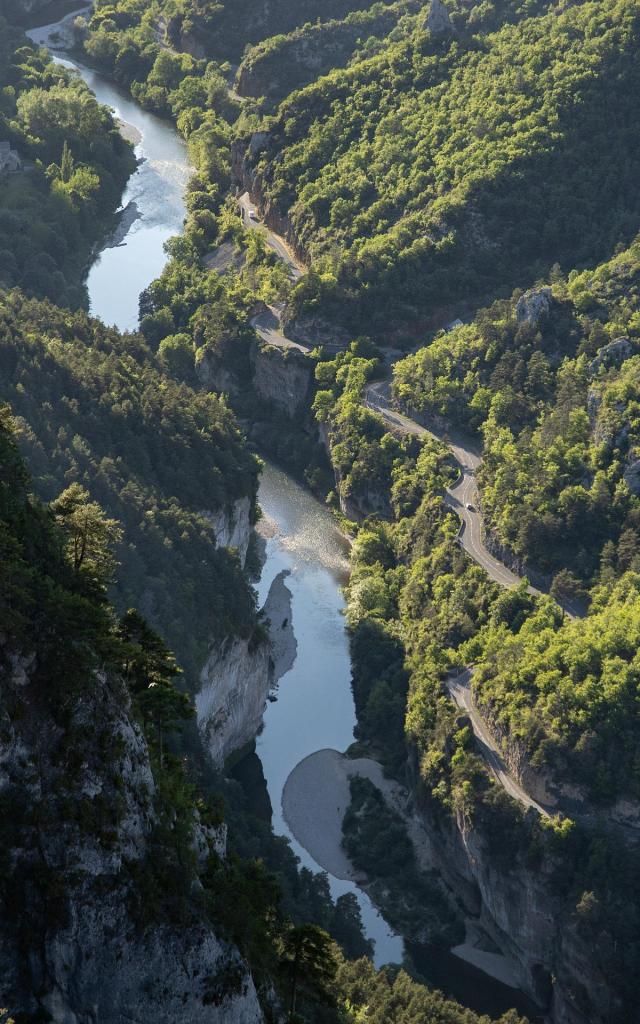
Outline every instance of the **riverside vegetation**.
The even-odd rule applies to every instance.
[[[110,113],[99,105],[86,86],[48,58],[44,51],[36,52],[21,30],[10,25],[0,16],[0,138],[8,140],[21,156],[26,168],[17,174],[4,175],[0,192],[0,284],[9,287],[18,285],[29,294],[47,297],[63,305],[79,306],[84,300],[82,278],[92,249],[111,224],[125,184],[135,165],[132,148],[119,134]]]
[[[249,264],[212,282],[201,261],[207,247],[242,234],[219,200],[219,164],[212,176],[200,147],[200,205],[208,204],[207,228],[194,216],[164,287],[151,293],[148,327],[184,331],[185,366],[200,358],[204,334],[190,303],[194,288],[219,289],[215,322],[233,299],[240,326],[233,333],[228,319],[210,337],[224,364],[247,371],[248,322],[253,296],[285,295],[288,324],[319,316],[379,341],[423,344],[394,370],[394,397],[418,417],[437,417],[479,435],[486,453],[479,476],[483,514],[493,542],[553,580],[552,593],[592,603],[585,622],[568,622],[551,598],[533,598],[524,587],[504,594],[455,544],[458,521],[442,508],[441,493],[454,474],[442,445],[394,436],[362,402],[363,387],[377,371],[375,347],[363,340],[333,360],[319,355],[315,412],[328,433],[339,498],[351,517],[369,520],[358,528],[348,600],[360,733],[393,772],[403,772],[408,746],[419,764],[418,793],[435,814],[477,824],[505,872],[514,864],[560,863],[553,896],[566,906],[567,928],[580,931],[613,995],[616,1019],[628,1020],[635,1004],[636,943],[618,941],[637,932],[636,857],[613,828],[601,834],[581,822],[527,818],[489,778],[466,726],[441,689],[446,671],[473,660],[475,698],[493,727],[513,743],[535,773],[577,786],[585,812],[605,821],[619,797],[636,800],[638,723],[634,640],[638,601],[636,443],[637,241],[635,109],[638,11],[630,1],[568,5],[516,1],[469,6],[451,1],[440,33],[430,32],[424,13],[407,17],[388,34],[355,47],[347,63],[286,97],[289,82],[270,67],[273,97],[236,106],[220,91],[214,105],[237,138],[240,172],[257,186],[267,216],[275,218],[312,268],[293,289],[284,289],[257,243],[245,237]],[[98,5],[85,46],[113,70],[128,47],[148,60],[131,66],[127,83],[146,103],[169,106],[186,136],[196,138],[207,117],[196,98],[186,116],[178,98],[194,78],[229,74],[220,60],[235,57],[224,33],[204,39],[197,56],[170,53],[187,42],[203,8],[157,5],[143,15],[125,0],[114,6]],[[294,40],[266,36],[245,58],[245,71]],[[335,31],[336,12],[319,12],[318,38]],[[472,321],[444,335],[436,329],[458,313]],[[169,15],[164,40],[154,31],[162,11]],[[539,285],[531,301],[512,287]],[[303,33],[304,13],[291,31]]]
[[[284,1012],[294,988],[300,1012],[332,1021],[339,1007],[329,990],[339,953],[324,928],[333,934],[350,957],[370,953],[353,896],[332,902],[325,876],[299,871],[292,851],[246,813],[236,791],[206,768],[189,724],[194,714],[188,695],[209,646],[239,634],[255,644],[265,643],[253,593],[236,555],[220,545],[206,512],[232,508],[239,498],[254,507],[258,468],[223,400],[173,380],[164,351],[156,354],[141,335],[122,335],[84,314],[80,272],[89,255],[88,246],[69,269],[60,253],[57,265],[79,274],[72,289],[53,279],[56,297],[74,310],[25,294],[50,295],[47,276],[5,276],[5,286],[16,280],[24,287],[0,291],[2,400],[11,403],[13,420],[2,405],[0,430],[2,571],[0,609],[3,767],[3,924],[1,942],[3,992],[15,1013],[35,1013],[56,996],[34,982],[25,965],[67,939],[80,902],[87,927],[95,914],[97,931],[85,937],[84,962],[97,958],[88,976],[70,951],[61,977],[50,967],[51,984],[65,1000],[71,971],[78,1000],[137,1000],[138,1010],[149,1019],[170,1011],[160,985],[132,991],[117,963],[128,942],[133,960],[142,955],[135,943],[163,933],[166,952],[144,951],[150,978],[156,970],[175,996],[191,983],[161,961],[164,954],[187,969],[195,932],[210,949],[193,968],[203,982],[183,994],[194,1012],[228,1001],[247,999],[246,1012],[261,1020],[254,985],[268,1015]],[[55,227],[72,241],[80,239],[97,212],[76,190],[90,171],[77,165],[73,131],[94,132],[86,150],[123,152],[121,185],[101,198],[107,223],[133,161],[107,113],[90,94],[11,29],[6,36],[10,80],[20,82],[29,101],[13,105],[14,87],[5,88],[7,111],[21,110],[39,122],[41,152],[61,146],[60,168],[3,180],[3,200],[16,205],[6,255],[25,258],[55,238],[48,211],[61,215]],[[131,604],[141,606],[166,638],[175,641],[186,680],[168,648]],[[29,461],[37,491],[49,507],[35,498],[14,442],[14,435]],[[47,799],[34,797],[31,758],[39,764]],[[69,853],[63,864],[48,824],[54,821]],[[106,899],[101,884],[122,896],[118,910]],[[85,885],[84,859],[89,855],[96,882]],[[224,806],[230,823],[230,852],[225,858]],[[84,792],[89,763],[95,789]],[[121,945],[110,962],[111,942],[120,935]],[[33,934],[42,936],[42,949],[33,953]],[[144,778],[125,768],[129,756]],[[10,69],[19,59],[24,79]]]
[[[577,1020],[632,1021],[637,1003],[639,908],[637,856],[611,818],[617,799],[638,799],[636,634],[638,610],[636,477],[637,201],[637,5],[625,0],[559,6],[534,0],[499,0],[474,6],[451,0],[439,33],[430,32],[425,11],[404,14],[393,29],[340,52],[336,68],[287,97],[291,82],[276,74],[272,97],[241,105],[227,87],[229,67],[247,40],[260,44],[244,58],[245,71],[314,29],[317,46],[368,4],[277,5],[266,20],[263,5],[121,0],[97,4],[90,23],[77,26],[87,53],[149,109],[174,117],[196,165],[184,238],[171,243],[169,266],[141,301],[146,361],[192,389],[205,351],[247,381],[253,333],[249,322],[256,298],[285,298],[289,323],[320,316],[363,338],[333,359],[317,352],[315,414],[327,434],[336,480],[333,496],[356,522],[348,608],[360,742],[414,787],[418,803],[441,826],[477,831],[502,875],[539,870],[560,916],[560,937],[578,936],[604,996],[560,974]],[[568,622],[552,598],[532,596],[525,587],[503,592],[456,545],[458,521],[442,504],[442,491],[455,475],[444,445],[395,435],[363,403],[363,387],[381,368],[373,341],[422,345],[393,372],[396,401],[428,420],[437,416],[483,438],[485,455],[479,477],[483,514],[494,541],[555,579],[553,592],[591,602],[587,619]],[[584,816],[547,819],[523,812],[492,779],[474,747],[471,728],[443,692],[443,675],[473,661],[475,700],[497,732],[539,776],[577,787]],[[382,1020],[419,1006],[425,1020],[467,1019],[465,1013],[410,981],[358,964],[339,966],[336,985],[354,1020],[365,1005]],[[258,185],[264,206],[312,267],[295,288],[255,234],[244,233],[225,195],[231,184],[234,140],[236,170]],[[240,269],[211,275],[203,258],[224,240],[246,251]],[[458,313],[471,321],[446,334],[436,330]],[[535,286],[534,303],[512,289]]]
[[[61,142],[60,166],[44,175],[36,164],[33,179],[10,179],[16,219],[22,214],[28,189],[37,184],[44,207],[7,237],[5,286],[22,285],[0,293],[2,396],[16,417],[1,413],[2,627],[3,710],[13,736],[28,722],[21,741],[47,775],[47,804],[32,801],[23,765],[10,761],[11,782],[3,795],[5,870],[2,966],[12,1010],[30,1012],[35,998],[28,975],[4,952],[5,944],[27,962],[35,932],[63,945],[78,902],[109,932],[94,950],[97,932],[84,940],[85,958],[102,958],[98,975],[66,960],[80,998],[104,1000],[103,983],[120,999],[121,969],[107,962],[111,941],[130,944],[159,933],[181,963],[194,928],[208,942],[222,941],[224,956],[198,988],[184,994],[187,1009],[249,998],[255,984],[267,1018],[296,1006],[306,1020],[355,1020],[351,968],[327,934],[328,930],[351,958],[372,951],[363,937],[358,905],[350,895],[332,903],[325,877],[299,870],[289,846],[248,815],[236,790],[203,766],[189,727],[193,711],[171,651],[131,605],[140,605],[177,650],[189,690],[208,644],[239,633],[262,643],[254,598],[235,556],[220,546],[203,510],[229,507],[240,498],[255,502],[257,468],[223,400],[194,390],[195,376],[186,372],[180,336],[169,340],[150,312],[143,335],[120,335],[77,309],[85,300],[79,281],[89,247],[70,264],[56,254],[72,285],[43,275],[28,277],[11,258],[37,251],[49,207],[66,218],[56,229],[77,241],[96,215],[80,185],[98,183],[87,167],[79,168],[71,129],[74,99],[109,130],[108,143],[131,159],[107,115],[81,87],[25,43],[19,54],[32,81],[61,83],[54,95],[29,100],[49,104],[50,122],[40,122],[40,149]],[[150,767],[139,793],[113,760],[114,743],[128,757],[123,735],[140,728],[145,738],[134,755]],[[422,990],[422,1001],[436,1019],[478,1021],[477,1016]],[[166,1010],[160,985],[138,995],[138,1013],[155,1017]],[[127,846],[128,808],[138,800],[147,823],[133,848]],[[159,956],[146,950],[147,969],[183,989]],[[256,262],[269,288],[277,286],[278,268],[258,250]],[[70,854],[58,864],[47,821],[55,821]],[[91,799],[77,788],[85,774],[89,760],[101,798]],[[35,497],[14,443],[14,435],[27,458],[44,505]],[[234,331],[241,321],[230,298],[220,320]],[[84,885],[83,858],[91,847],[96,885]],[[222,813],[228,820],[232,853],[221,858]],[[123,895],[115,918],[99,885]],[[37,731],[57,734],[46,751],[38,752]],[[174,258],[166,275],[187,272],[188,260]],[[106,224],[119,196],[102,195]],[[36,833],[43,860],[25,855]],[[215,309],[227,295],[218,289],[205,295]],[[119,868],[111,866],[112,851],[128,850]],[[203,318],[210,339],[219,340],[214,325]],[[203,295],[194,295],[193,311],[206,304]],[[74,311],[46,301],[53,294]],[[63,994],[68,979],[55,977]],[[121,612],[108,603],[107,587]]]

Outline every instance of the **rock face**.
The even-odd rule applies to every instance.
[[[283,570],[273,579],[263,611],[269,626],[269,633],[271,644],[271,661],[273,668],[273,685],[277,684],[282,677],[292,668],[295,663],[297,655],[297,641],[294,634],[292,618],[292,595],[285,581],[290,574],[290,570]]]
[[[624,480],[631,493],[635,496],[640,496],[640,459],[637,452],[634,452],[624,471]]]
[[[289,35],[274,39],[250,49],[239,68],[236,79],[236,90],[240,96],[260,98],[280,99],[294,90],[300,88],[334,68],[345,66],[355,50],[365,38],[383,37],[391,31],[403,15],[420,9],[420,0],[403,0],[384,8],[377,4],[369,11],[353,13],[344,20],[334,20],[318,24],[309,23]]]
[[[282,349],[264,343],[257,339],[251,346],[246,360],[237,367],[229,360],[205,349],[199,351],[196,370],[201,383],[211,390],[227,394],[233,399],[245,394],[253,394],[258,401],[267,403],[290,417],[294,417],[304,405],[308,404],[314,377],[315,362],[296,348]]]
[[[606,981],[594,964],[597,959],[577,924],[567,919],[565,909],[554,900],[553,875],[558,866],[544,861],[533,870],[519,863],[498,859],[479,830],[463,820],[444,822],[427,802],[419,813],[430,860],[459,898],[465,911],[514,964],[521,988],[542,1008],[548,1009],[546,1018],[557,1024],[604,1024],[615,1019],[611,1012]]]
[[[516,307],[516,316],[518,323],[527,324],[536,327],[543,318],[548,315],[553,299],[552,290],[548,287],[531,290],[522,295],[518,301]]]
[[[214,647],[211,651],[200,676],[200,689],[195,698],[198,728],[206,749],[215,766],[222,766],[229,756],[252,741],[260,730],[271,682],[269,646],[264,642],[253,648],[246,639],[234,638]]]
[[[303,263],[308,262],[307,254],[298,239],[292,223],[287,214],[278,209],[265,195],[261,173],[253,164],[264,150],[269,154],[269,132],[255,132],[249,136],[235,140],[231,148],[232,171],[235,178],[251,196],[260,212],[266,225],[273,231],[285,239],[298,259]]]
[[[255,355],[253,386],[258,398],[275,406],[291,418],[307,403],[313,380],[315,362],[295,349],[281,350],[268,345],[260,345]]]
[[[375,484],[347,492],[344,483],[336,470],[336,486],[341,513],[354,522],[361,522],[369,516],[374,515],[383,518],[389,518],[391,514],[391,508],[387,496]]]
[[[153,888],[140,888],[153,871],[151,857],[159,811],[145,737],[132,717],[127,692],[121,680],[96,672],[76,697],[66,694],[64,716],[34,672],[34,658],[0,648],[0,837],[2,841],[2,878],[0,882],[0,970],[2,1003],[12,1014],[70,1024],[121,1024],[125,1020],[152,1021],[157,1024],[186,1020],[199,1024],[260,1024],[263,1019],[250,973],[235,949],[219,938],[194,908],[189,925],[174,924],[154,903]],[[194,818],[192,839],[197,861],[202,865],[211,851],[224,851],[223,830],[206,829]]]
[[[231,508],[222,508],[215,512],[204,512],[203,514],[211,524],[215,532],[218,546],[237,549],[241,563],[244,567],[251,534],[251,502],[248,495],[237,500]]]
[[[351,339],[348,334],[334,323],[321,316],[301,316],[295,319],[287,315],[286,309],[283,315],[283,326],[288,337],[303,344],[320,345],[329,353],[345,350]]]
[[[448,11],[442,0],[431,0],[431,4],[426,23],[426,28],[435,36],[439,36],[453,33],[453,28]]]
[[[612,367],[619,367],[624,362],[636,353],[636,348],[627,337],[622,337],[614,340],[601,348],[590,364],[590,373],[593,375],[597,374],[601,367],[607,368]]]

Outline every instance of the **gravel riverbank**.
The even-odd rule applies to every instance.
[[[408,805],[408,794],[398,783],[386,778],[379,763],[369,758],[351,759],[335,750],[323,749],[307,757],[296,766],[287,779],[282,796],[283,815],[292,833],[319,865],[336,877],[366,886],[367,878],[354,868],[342,847],[342,822],[350,801],[349,779],[353,776],[367,777],[381,792],[390,806],[402,816],[421,867],[427,871],[431,866],[428,835]],[[479,968],[486,974],[511,987],[518,988],[515,971],[510,961],[498,951],[487,951],[485,937],[472,921],[468,921],[466,941],[451,950],[455,955]]]

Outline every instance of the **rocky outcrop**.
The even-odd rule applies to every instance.
[[[205,349],[199,349],[196,355],[195,371],[200,383],[210,391],[235,397],[241,391],[241,385],[237,374],[233,368],[224,365],[223,361],[210,351]]]
[[[206,511],[202,513],[214,529],[218,546],[237,550],[242,564],[244,566],[251,535],[251,499],[246,496],[236,500],[232,506],[219,509],[215,512]]]
[[[550,286],[536,289],[529,290],[520,297],[516,305],[516,318],[519,324],[527,324],[533,327],[537,327],[542,319],[548,315],[553,301],[552,291]]]
[[[638,458],[638,452],[634,451],[624,470],[624,480],[631,493],[635,496],[640,496],[640,458]]]
[[[261,153],[269,154],[270,134],[262,131],[233,141],[231,153],[233,177],[239,182],[243,189],[249,192],[265,223],[273,232],[284,238],[299,261],[304,264],[308,264],[308,255],[298,239],[294,228],[287,214],[282,211],[272,202],[265,192],[262,175],[256,164]]]
[[[221,767],[228,757],[251,742],[262,728],[264,710],[271,683],[270,656],[269,645],[263,642],[255,645],[243,638],[231,638],[212,648],[200,676],[200,688],[195,697],[198,728],[205,748],[215,766]]]
[[[292,594],[285,581],[290,574],[290,570],[282,570],[275,578],[270,588],[268,596],[264,606],[263,613],[268,625],[271,644],[271,662],[273,669],[273,686],[294,666],[297,655],[297,641],[293,630],[292,611]]]
[[[309,402],[314,378],[315,361],[297,348],[280,348],[267,344],[256,338],[250,345],[246,360],[234,360],[222,353],[204,348],[198,351],[196,371],[202,384],[212,391],[227,394],[233,399],[253,394],[258,401],[268,403],[292,418]]]
[[[132,716],[127,691],[120,679],[94,672],[77,695],[70,690],[58,696],[48,693],[33,656],[22,657],[0,645],[0,835],[2,846],[2,876],[0,880],[0,954],[1,1002],[15,1017],[54,1020],[60,1024],[117,1024],[134,1020],[168,1024],[184,1019],[197,1024],[259,1024],[263,1020],[251,975],[235,949],[217,936],[194,902],[183,926],[163,912],[152,880],[160,811],[145,737]],[[203,827],[196,816],[192,821],[192,841],[196,864],[202,869],[211,852],[224,853],[224,830]],[[196,867],[192,884],[199,885]],[[171,820],[161,826],[171,832]]]
[[[560,865],[547,858],[536,863],[535,870],[515,857],[500,856],[490,843],[490,837],[463,817],[445,819],[429,799],[421,799],[418,817],[430,861],[456,895],[465,913],[512,963],[521,988],[546,1012],[545,1018],[557,1024],[603,1024],[613,1020],[607,981],[595,965],[594,948],[577,922],[568,917],[565,907],[554,898],[554,877]]]
[[[523,557],[518,555],[509,547],[500,541],[491,528],[487,528],[487,523],[483,523],[483,542],[489,553],[522,578],[526,577],[533,587],[543,592],[548,592],[553,581],[553,575],[544,573],[526,561]]]
[[[430,7],[426,22],[426,28],[435,36],[443,36],[453,33],[453,28],[448,11],[442,0],[431,0]]]
[[[348,333],[334,323],[323,317],[309,315],[292,317],[285,308],[282,319],[283,329],[289,338],[303,344],[315,346],[322,346],[325,351],[331,354],[340,351],[344,351],[351,339]]]
[[[618,825],[626,838],[633,838],[633,830],[638,830],[636,841],[640,841],[640,802],[629,797],[621,797],[610,805],[594,803],[585,787],[566,780],[570,776],[569,765],[557,764],[554,771],[532,767],[529,754],[522,740],[501,723],[490,706],[484,705],[480,708],[482,716],[497,744],[506,765],[511,773],[530,797],[551,815],[561,813],[565,816],[595,827],[603,827],[610,830]]]
[[[600,348],[596,356],[592,361],[589,368],[591,375],[595,376],[601,368],[605,368],[618,367],[637,352],[636,346],[631,342],[629,338],[622,337],[612,341],[606,345]]]
[[[307,405],[314,378],[314,361],[296,349],[282,350],[265,344],[259,346],[255,357],[254,368],[253,387],[258,398],[275,406],[292,419],[303,407]]]

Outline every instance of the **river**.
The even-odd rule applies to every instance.
[[[78,72],[100,102],[112,108],[119,119],[134,128],[139,141],[136,146],[139,167],[130,179],[122,201],[123,209],[134,203],[139,215],[118,245],[103,249],[91,267],[86,281],[91,313],[110,325],[114,324],[122,330],[135,330],[138,326],[139,295],[162,271],[167,259],[163,243],[181,232],[186,212],[184,198],[185,188],[191,174],[185,143],[167,122],[145,111],[117,84],[56,48],[64,43],[65,24],[89,8],[83,8],[56,24],[32,29],[28,34],[33,41],[48,46],[54,59],[64,66]]]
[[[331,515],[313,496],[282,471],[267,463],[260,479],[259,502],[272,534],[266,545],[266,559],[258,589],[260,604],[265,602],[273,578],[285,569],[289,574],[285,582],[292,595],[292,623],[298,647],[295,665],[279,682],[277,700],[267,706],[264,729],[258,738],[256,749],[262,764],[273,812],[273,827],[277,834],[286,835],[303,864],[315,871],[322,870],[292,835],[282,813],[282,791],[290,773],[302,759],[322,748],[344,750],[353,742],[356,717],[351,685],[351,669],[348,643],[343,616],[344,603],[341,588],[348,574],[348,546]],[[352,891],[359,901],[367,936],[375,940],[375,959],[378,964],[403,960],[403,940],[391,931],[366,895],[355,884],[329,876],[333,897]]]
[[[321,870],[306,850],[294,839],[282,815],[282,790],[289,774],[303,758],[325,747],[343,751],[352,743],[356,718],[351,686],[351,669],[341,587],[348,573],[348,547],[329,512],[288,475],[267,462],[260,482],[259,501],[271,529],[266,546],[266,559],[258,587],[259,600],[263,604],[274,577],[287,569],[286,584],[292,595],[292,621],[298,646],[294,667],[280,680],[277,699],[267,705],[264,726],[256,745],[270,799],[274,832],[286,836],[303,864],[314,870]],[[100,101],[114,109],[117,116],[135,130],[139,163],[127,186],[122,206],[135,202],[138,215],[117,246],[102,249],[88,273],[87,286],[92,314],[124,331],[137,329],[139,293],[157,277],[167,261],[163,243],[181,231],[185,214],[184,191],[191,171],[185,146],[170,124],[142,110],[122,89],[64,52],[64,27],[75,14],[59,23],[31,30],[28,35],[40,45],[47,45],[58,62],[78,72]],[[532,1010],[523,997],[446,951],[412,946],[411,953],[427,980],[480,1013],[501,1014],[513,1005]],[[367,936],[375,941],[375,963],[403,962],[404,940],[392,931],[364,893],[352,883],[328,876],[334,898],[348,891],[357,895]]]

